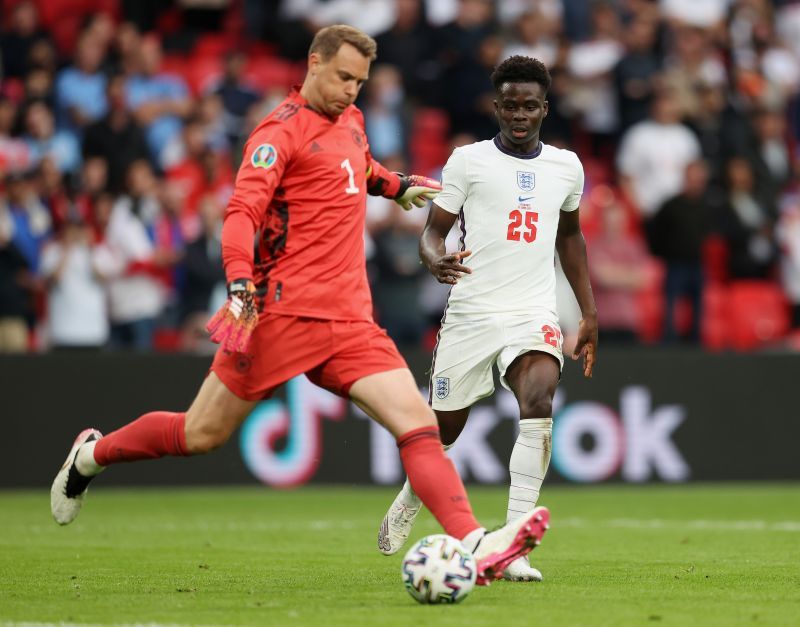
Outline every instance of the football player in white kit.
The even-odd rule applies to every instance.
[[[511,484],[507,512],[509,522],[534,507],[551,458],[552,402],[563,364],[562,339],[556,312],[555,251],[583,313],[572,358],[583,358],[584,375],[591,378],[597,347],[597,315],[589,279],[585,243],[579,224],[579,205],[584,183],[583,167],[575,153],[540,142],[540,127],[549,110],[546,95],[552,79],[541,61],[516,55],[500,63],[491,76],[496,91],[495,114],[501,131],[494,139],[456,148],[443,170],[443,190],[433,204],[420,241],[420,258],[439,282],[452,285],[433,357],[429,400],[437,415],[443,443],[449,449],[465,426],[472,404],[494,392],[493,365],[498,368],[501,384],[514,394],[520,407],[520,429],[509,463]],[[421,504],[407,481],[383,519],[378,540],[379,550],[388,556],[398,551],[407,539]],[[541,573],[530,565],[525,556],[507,567],[504,578],[519,581],[541,581]],[[445,250],[445,238],[458,218],[461,251],[448,254]]]

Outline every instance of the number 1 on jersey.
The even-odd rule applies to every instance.
[[[349,160],[350,159],[346,159],[341,163],[340,167],[346,170],[348,174],[348,185],[345,189],[346,194],[356,194],[360,192],[359,188],[355,185],[354,172]]]
[[[509,223],[507,233],[507,240],[512,241],[520,241],[521,236],[526,242],[531,243],[536,239],[537,233],[536,223],[538,220],[538,212],[526,211],[524,215],[524,220],[525,230],[522,229],[523,221],[523,214],[520,210],[516,209],[509,212]]]

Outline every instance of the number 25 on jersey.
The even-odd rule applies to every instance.
[[[536,222],[538,221],[538,212],[526,211],[524,213],[517,208],[509,213],[509,222],[507,232],[507,240],[512,241],[520,241],[520,237],[526,242],[531,243],[536,240],[537,232]]]

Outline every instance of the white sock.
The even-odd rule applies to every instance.
[[[535,507],[539,496],[540,489],[550,463],[552,436],[552,418],[520,419],[520,430],[510,458],[509,467],[511,481],[507,513],[507,523],[515,520]]]
[[[486,533],[485,528],[480,527],[467,534],[461,541],[462,546],[469,551],[472,552],[476,549],[478,544],[483,537]]]
[[[417,507],[421,506],[421,501],[412,488],[407,477],[397,498],[401,501],[400,502],[409,507]],[[450,449],[454,444],[443,445],[443,450],[446,451]]]
[[[98,474],[106,468],[101,466],[95,461],[94,454],[94,449],[97,441],[95,440],[82,445],[78,451],[75,460],[76,467],[79,473],[85,477],[90,477]]]

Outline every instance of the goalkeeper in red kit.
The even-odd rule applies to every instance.
[[[370,155],[362,114],[353,104],[376,56],[375,41],[355,28],[339,25],[320,29],[310,47],[306,79],[250,134],[225,217],[222,236],[222,253],[230,297],[209,323],[212,340],[221,343],[210,370],[190,408],[184,414],[159,411],[146,414],[104,437],[95,429],[85,429],[77,438],[51,489],[51,511],[58,524],[69,524],[79,512],[90,481],[109,465],[167,456],[186,456],[207,453],[222,445],[262,399],[269,398],[278,386],[304,372],[313,383],[350,399],[394,435],[412,488],[448,533],[474,552],[479,566],[479,584],[500,577],[506,565],[538,544],[547,526],[548,510],[539,508],[497,531],[487,532],[476,522],[458,473],[443,452],[435,416],[419,392],[406,363],[389,337],[373,320],[371,298],[366,272],[363,239],[366,193],[393,198],[406,209],[423,205],[441,189],[438,181],[389,172]],[[254,257],[253,242],[257,236],[258,254]]]

